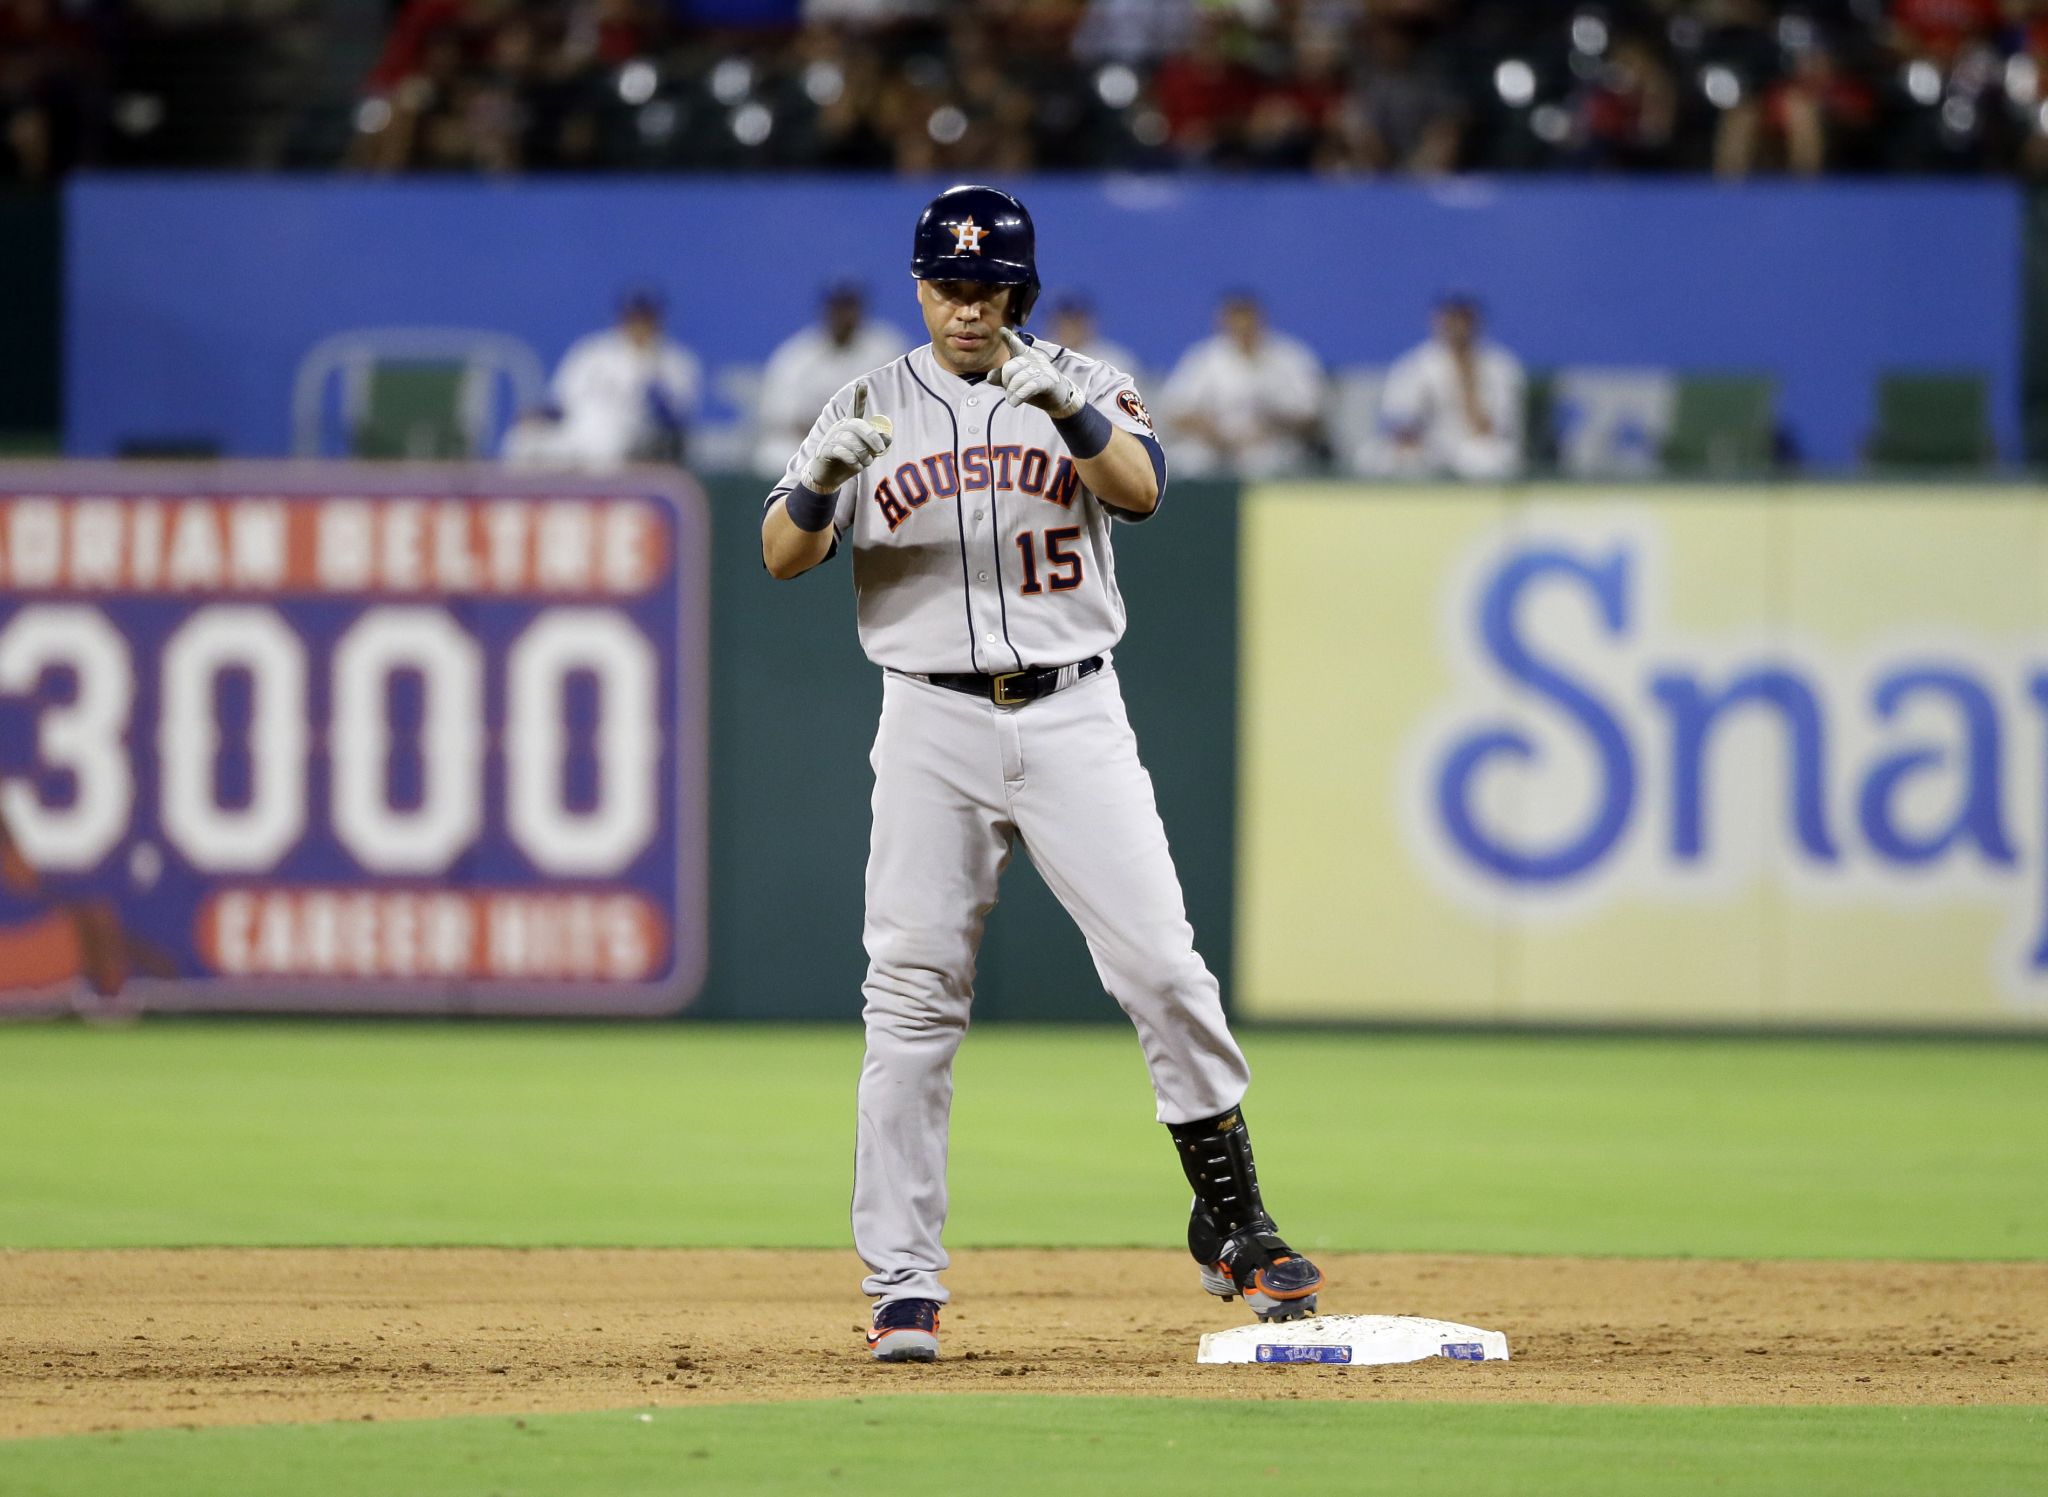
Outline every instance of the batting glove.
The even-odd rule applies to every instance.
[[[817,493],[831,493],[862,471],[891,446],[894,424],[884,415],[867,416],[868,388],[864,380],[856,385],[852,412],[829,427],[804,472],[804,484]]]
[[[999,332],[1012,356],[989,374],[989,381],[1005,391],[1008,405],[1015,406],[1029,404],[1042,410],[1057,420],[1077,414],[1084,402],[1079,388],[1055,367],[1048,355],[1033,345],[1026,343],[1012,328],[1004,327]]]

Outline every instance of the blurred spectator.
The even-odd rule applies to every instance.
[[[1910,57],[1924,57],[1943,67],[1950,65],[1967,46],[1989,37],[2005,20],[2001,0],[1891,0],[1890,17],[1898,50]]]
[[[2019,143],[2016,164],[2028,175],[2037,178],[2048,176],[2048,84],[2048,3],[2037,4],[2018,33],[2019,49],[2006,68],[2007,113]]]
[[[407,0],[395,16],[381,52],[368,78],[371,89],[384,92],[404,86],[408,81],[442,70],[446,66],[433,60],[437,51],[467,61],[479,61],[488,49],[494,31],[510,12],[509,0]]]
[[[1079,292],[1065,292],[1053,300],[1047,322],[1049,341],[1106,364],[1122,372],[1134,375],[1140,372],[1136,356],[1122,345],[1099,336],[1093,303]]]
[[[1697,50],[1700,91],[1716,112],[1711,162],[1716,175],[1732,178],[1745,176],[1757,167],[1762,95],[1780,70],[1780,55],[1770,8],[1763,0],[1706,0],[1696,8],[1703,28]]]
[[[1248,163],[1262,170],[1316,168],[1334,171],[1359,164],[1356,140],[1341,130],[1346,104],[1346,34],[1340,25],[1304,22],[1294,30],[1281,75],[1266,82],[1247,123]]]
[[[773,352],[764,370],[761,396],[757,411],[757,466],[764,475],[779,475],[787,465],[790,452],[802,443],[823,407],[848,382],[898,357],[910,346],[899,328],[867,319],[865,293],[856,283],[841,281],[825,289],[819,322],[792,335]]]
[[[1202,13],[1187,47],[1166,58],[1157,68],[1153,87],[1171,146],[1185,159],[1197,162],[1233,162],[1239,157],[1246,125],[1259,92],[1259,79],[1239,55],[1244,39],[1241,23],[1222,10],[1212,9]]]
[[[1169,445],[1178,471],[1190,477],[1219,472],[1254,478],[1301,471],[1308,466],[1319,440],[1325,381],[1318,359],[1303,342],[1270,329],[1258,299],[1248,291],[1233,291],[1220,301],[1217,333],[1189,348],[1175,368],[1162,392],[1161,405],[1175,441]]]
[[[1790,53],[1790,73],[1764,96],[1761,124],[1765,143],[1788,172],[1815,177],[1852,150],[1876,122],[1878,101],[1868,83],[1845,70],[1829,43],[1817,38]]]
[[[507,436],[504,457],[517,466],[610,470],[633,460],[680,460],[689,419],[694,415],[702,387],[701,365],[695,354],[664,334],[662,303],[649,292],[634,292],[624,299],[616,326],[578,339],[568,350],[551,383],[552,410],[523,419]]]
[[[1364,164],[1375,169],[1438,175],[1457,166],[1466,110],[1429,44],[1421,21],[1392,19],[1371,26],[1366,64],[1361,71],[1352,108],[1352,124]]]
[[[1149,64],[1184,47],[1192,35],[1196,9],[1191,0],[1088,0],[1074,37],[1074,54],[1083,61],[1113,61],[1131,65]]]
[[[2028,120],[2017,130],[2004,106],[2011,82],[2022,82],[1998,48],[2009,40],[2024,40],[2024,29],[2009,34],[2000,29],[2001,9],[1993,0],[1900,0],[1892,6],[1891,42],[1896,53],[1883,163],[1894,170],[1911,172],[1980,171],[2026,153],[2023,145],[2015,152],[2015,139],[2027,133]],[[2031,87],[2038,94],[2038,76]]]
[[[1454,293],[1441,298],[1434,315],[1433,336],[1391,365],[1381,394],[1381,424],[1390,445],[1396,471],[1407,476],[1450,476],[1469,479],[1502,479],[1520,473],[1524,463],[1524,369],[1512,353],[1482,336],[1480,305],[1470,294]]]
[[[61,12],[56,0],[0,0],[0,182],[11,180],[33,183],[47,182],[90,156],[98,124],[100,69],[89,29]]]
[[[385,172],[410,169],[509,172],[527,165],[528,94],[546,69],[537,23],[506,0],[410,0],[396,22],[369,80],[373,93],[357,116],[362,128],[355,157],[357,164]]]
[[[1647,171],[1668,165],[1677,127],[1679,102],[1676,84],[1654,45],[1639,35],[1616,38],[1602,65],[1579,96],[1579,127],[1583,140],[1583,158],[1590,167]]]

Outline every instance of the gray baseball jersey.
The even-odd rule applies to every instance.
[[[868,412],[893,421],[892,447],[838,491],[834,543],[851,543],[862,648],[877,665],[915,673],[1004,672],[1069,664],[1109,650],[1123,634],[1126,613],[1115,580],[1110,531],[1114,511],[1085,488],[1050,417],[1033,406],[1009,406],[1000,388],[946,371],[927,344],[867,375]],[[1112,423],[1146,441],[1164,482],[1164,463],[1145,407],[1129,375],[1057,345],[1040,343],[1058,367]],[[767,501],[769,506],[796,486],[828,428],[852,411],[855,385],[849,383],[828,403]]]

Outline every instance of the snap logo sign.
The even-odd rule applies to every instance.
[[[1878,538],[1867,546],[1731,545],[1707,523],[1673,526],[1654,505],[1539,508],[1485,533],[1444,576],[1437,641],[1451,684],[1406,732],[1395,793],[1407,847],[1429,882],[1457,906],[1554,930],[1631,912],[1683,910],[1758,898],[1833,921],[1833,937],[1854,944],[1844,920],[1862,911],[1880,940],[1887,912],[1939,910],[1985,931],[1963,983],[1990,986],[2010,1012],[2048,1010],[2048,627],[1998,626],[1998,604],[1972,616],[1966,554],[1917,552],[1906,530],[1887,550],[1885,499],[1871,498],[1858,530],[1844,518],[1839,534]]]

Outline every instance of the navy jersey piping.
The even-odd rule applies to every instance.
[[[979,669],[978,650],[971,604],[971,588],[969,584],[969,566],[965,543],[963,502],[955,502],[955,509],[963,594],[963,607],[970,650],[970,663]],[[906,370],[921,389],[947,412],[953,431],[953,446],[957,457],[959,449],[959,435],[957,415],[950,404],[936,394],[917,374],[906,354]],[[965,490],[963,482],[961,497],[964,501]],[[991,474],[991,496],[994,487]]]
[[[999,613],[1005,646],[1010,649],[1019,672],[1025,669],[1021,656],[1008,635],[1006,599],[1007,585],[1003,575],[1001,543],[1002,524],[996,500],[997,487],[993,454],[993,422],[996,411],[1002,408],[1002,400],[997,400],[988,417],[984,449],[989,468],[989,500],[991,520],[991,543],[997,579]]]

